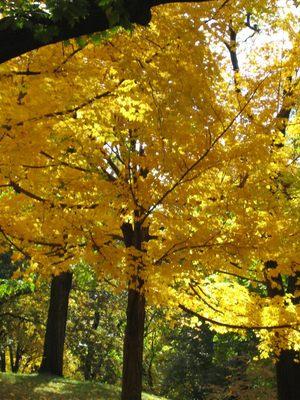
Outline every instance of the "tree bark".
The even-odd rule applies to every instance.
[[[43,355],[42,362],[39,371],[41,373],[47,373],[52,375],[63,376],[63,358],[65,338],[67,318],[69,298],[72,282],[72,273],[68,272],[64,272],[59,275],[52,278],[49,308],[47,321]]]
[[[133,260],[137,266],[136,271],[131,277],[129,284],[127,305],[126,318],[126,325],[123,349],[123,362],[122,389],[121,400],[141,400],[142,386],[142,373],[143,351],[145,323],[145,297],[142,291],[144,282],[139,275],[143,268],[142,260],[135,256]],[[137,220],[133,226],[129,223],[124,223],[121,228],[123,233],[125,247],[134,247],[137,251],[142,251],[142,243],[149,240],[149,228],[143,228]]]
[[[276,362],[276,377],[278,400],[300,400],[300,358],[299,351],[282,349],[278,359]],[[271,278],[266,275],[266,279],[268,295],[271,299],[277,296],[283,296],[287,293],[294,296],[293,301],[294,304],[299,304],[300,300],[300,296],[298,296],[300,285],[300,271],[296,271],[295,275],[289,276],[287,278],[287,287],[284,287],[283,280],[280,274],[276,276],[271,276]],[[268,271],[274,269],[278,266],[277,262],[273,260],[270,260],[265,263],[265,270],[268,274]]]
[[[276,363],[276,374],[277,386],[278,400],[300,400],[300,352],[293,350],[282,350],[280,354],[279,358]],[[295,275],[288,277],[287,282],[287,286],[286,291],[294,296],[293,302],[297,306],[300,302],[300,296],[298,295],[300,287],[300,271],[296,271]]]
[[[279,359],[276,364],[276,376],[277,382],[278,400],[300,400],[300,364],[297,352],[293,350],[282,350],[280,354]]]
[[[133,289],[129,289],[128,294],[127,317],[127,321],[124,341],[123,356],[123,368],[122,391],[121,400],[141,400],[142,384],[142,371],[143,349],[144,333],[145,311],[145,296],[138,291]]]

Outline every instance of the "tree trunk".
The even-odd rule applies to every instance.
[[[16,349],[15,361],[13,367],[13,372],[16,373],[19,371],[21,359],[22,359],[22,351],[20,346],[18,342]]]
[[[276,363],[276,374],[277,386],[278,400],[300,400],[300,352],[293,350],[281,350],[279,358]],[[293,304],[299,305],[300,301],[299,291],[300,287],[300,271],[296,271],[296,274],[288,277],[287,293],[294,295]]]
[[[91,348],[89,347],[87,354],[85,358],[84,367],[84,379],[87,381],[91,380]]]
[[[276,376],[278,400],[300,400],[300,356],[299,351],[282,349],[278,359],[276,362]],[[298,305],[300,302],[300,296],[298,295],[300,287],[300,272],[299,270],[293,275],[287,277],[287,287],[285,288],[280,273],[276,276],[268,276],[268,271],[275,269],[278,265],[276,261],[270,260],[265,263],[266,281],[269,298],[273,298],[276,296],[283,296],[287,293],[293,295],[293,304]]]
[[[122,391],[121,400],[141,400],[142,384],[142,369],[143,347],[144,332],[145,312],[145,298],[143,294],[138,291],[133,289],[129,289],[128,294],[127,317],[127,321],[124,341],[123,356],[123,368]]]
[[[12,345],[9,345],[9,352],[10,366],[11,372],[15,373],[13,372],[15,372],[14,369],[14,362],[13,347]]]
[[[0,355],[0,368],[1,372],[6,372],[6,356],[5,351],[2,351]]]
[[[13,345],[9,345],[9,354],[10,362],[11,372],[16,373],[19,371],[20,362],[22,357],[22,352],[21,352],[19,344],[17,344],[16,351],[15,360],[14,357],[14,352]]]
[[[68,309],[69,295],[72,283],[72,273],[68,272],[64,272],[59,275],[52,278],[50,299],[44,346],[42,362],[39,371],[41,373],[46,373],[59,376],[63,376],[63,358],[66,327]]]
[[[142,260],[138,256],[134,256],[133,259],[135,265],[136,271],[131,277],[129,284],[126,317],[126,325],[123,349],[123,367],[121,400],[141,400],[142,388],[142,371],[145,322],[145,310],[146,302],[143,290],[144,280],[138,275],[144,268]],[[133,246],[138,252],[142,252],[142,243],[150,240],[149,227],[142,227],[139,221],[135,221],[133,226],[129,223],[123,223],[122,228],[124,243],[127,248]],[[134,216],[138,217],[140,213],[136,212]]]
[[[280,354],[279,359],[276,364],[277,392],[278,390],[278,400],[300,400],[300,368],[299,355],[296,351],[292,350],[282,350]]]

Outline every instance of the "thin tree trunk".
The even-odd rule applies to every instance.
[[[84,367],[84,379],[87,381],[91,380],[91,356],[92,356],[91,352],[91,348],[89,347],[87,354],[85,358]]]
[[[69,298],[72,282],[72,273],[68,272],[64,272],[59,275],[52,278],[50,299],[47,322],[42,362],[39,371],[41,373],[46,373],[59,376],[63,376],[63,358],[66,328],[68,308]]]
[[[155,352],[153,344],[153,341],[152,344],[151,348],[152,352],[149,362],[147,370],[148,385],[153,392],[154,384],[153,376],[152,372],[152,368],[155,357]]]
[[[14,372],[14,364],[13,349],[12,345],[9,345],[9,352],[10,366],[11,372]]]
[[[142,384],[142,370],[143,348],[145,314],[145,296],[138,291],[133,289],[129,289],[128,294],[127,317],[127,321],[124,341],[123,356],[123,369],[122,392],[121,400],[141,400]]]
[[[0,357],[0,366],[1,372],[6,372],[6,356],[5,351],[2,351]]]
[[[85,380],[91,380],[93,376],[92,371],[92,356],[94,349],[94,347],[93,342],[89,341],[88,344],[88,349],[87,354],[85,358],[84,372],[84,376]],[[95,311],[94,315],[93,326],[92,324],[92,329],[96,331],[99,325],[100,319],[100,315],[99,311]]]

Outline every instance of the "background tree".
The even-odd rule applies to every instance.
[[[24,280],[20,279],[16,280],[11,277],[18,267],[20,263],[13,263],[9,253],[3,253],[1,259],[0,307],[1,325],[1,367],[3,372],[10,369],[12,372],[25,371],[35,371],[41,355],[41,351],[45,312],[45,300],[43,295],[43,291],[46,285],[41,285],[31,276]]]
[[[94,273],[86,264],[81,264],[75,269],[74,286],[71,296],[70,313],[67,332],[67,339],[66,346],[78,360],[78,371],[85,380],[94,380],[111,384],[119,384],[121,379],[122,351],[122,342],[125,319],[125,309],[126,297],[123,293],[113,294],[111,290],[111,284],[103,282],[99,283]]]

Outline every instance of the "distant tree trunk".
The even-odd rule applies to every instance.
[[[147,379],[149,387],[151,390],[152,392],[154,388],[154,382],[152,369],[155,358],[155,353],[152,345],[152,353],[150,356],[150,357],[146,374],[147,375]],[[145,338],[145,335],[144,336]]]
[[[152,372],[152,368],[154,359],[154,357],[150,357],[152,358],[150,359],[147,371],[147,377],[149,386],[151,390],[153,390],[154,384],[153,376]]]
[[[92,355],[94,350],[94,346],[93,342],[89,341],[88,344],[87,354],[85,358],[84,372],[84,376],[85,380],[90,380],[95,377],[95,374],[92,374]],[[92,327],[93,330],[97,330],[100,320],[100,315],[99,311],[95,311],[94,316]]]
[[[88,350],[85,358],[84,367],[84,379],[87,381],[91,379],[91,363],[92,365],[91,358],[92,354],[91,353],[91,348],[89,345]]]
[[[19,371],[20,363],[22,356],[22,352],[20,347],[18,343],[16,349],[15,360],[14,357],[14,352],[13,345],[9,345],[9,353],[11,370],[13,373],[17,373]]]
[[[65,338],[67,318],[69,298],[72,282],[72,273],[68,272],[64,272],[59,275],[52,278],[51,287],[50,300],[48,314],[44,344],[44,348],[42,362],[39,371],[41,373],[46,373],[59,376],[63,376],[63,359]]]
[[[6,372],[6,358],[5,351],[2,351],[0,355],[0,368],[1,372]]]
[[[123,369],[122,392],[121,400],[141,400],[142,384],[142,370],[143,348],[145,313],[145,296],[136,290],[129,289],[128,294],[127,317],[127,321],[124,341],[123,356]]]
[[[213,365],[214,353],[215,353],[214,344],[214,339],[215,333],[212,331],[207,323],[203,322],[200,327],[201,339],[202,339],[205,353],[205,364],[206,368],[203,371],[204,382],[206,382],[209,380],[209,376],[211,372],[211,369]]]
[[[9,345],[9,352],[10,368],[13,373],[15,371],[13,371],[14,369],[14,364],[13,349],[12,345]]]
[[[12,372],[17,373],[19,371],[21,359],[22,359],[22,350],[19,344],[19,343],[17,344],[16,353],[14,367],[14,371]]]

